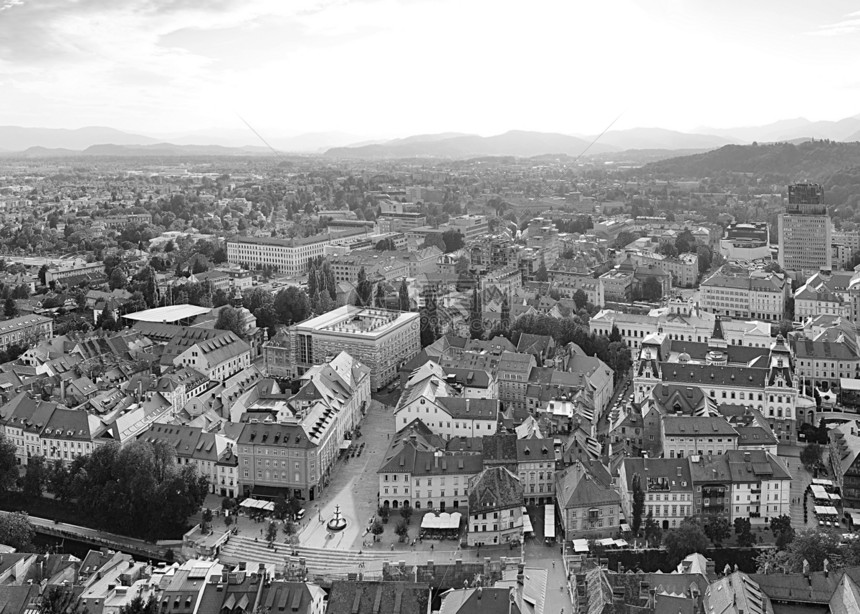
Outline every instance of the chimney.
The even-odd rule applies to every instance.
[[[656,589],[654,588],[650,588],[649,591],[649,606],[652,608],[656,608]]]
[[[60,398],[61,402],[65,402],[66,392],[66,381],[63,379],[61,379],[60,386]]]

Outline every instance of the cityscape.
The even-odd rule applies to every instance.
[[[859,614],[860,596],[860,122],[852,93],[858,12],[842,4],[653,5],[634,0],[605,3],[368,0],[70,3],[0,0],[0,74],[5,94],[0,148],[0,614]]]

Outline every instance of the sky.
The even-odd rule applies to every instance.
[[[277,136],[314,132],[344,132],[364,138],[382,138],[451,131],[493,135],[513,129],[596,135],[613,122],[616,129],[648,125],[691,132],[703,126],[722,128],[763,124],[782,119],[836,120],[860,113],[860,2],[787,0],[254,0],[0,0],[0,124],[60,128],[100,125],[148,135],[248,134],[244,120],[262,134]]]

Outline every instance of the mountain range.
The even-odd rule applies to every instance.
[[[657,128],[637,128],[609,131],[597,137],[593,135],[577,135],[515,130],[492,136],[458,133],[424,134],[395,139],[381,139],[340,132],[316,132],[289,136],[267,135],[258,136],[253,130],[233,129],[201,131],[155,137],[95,126],[70,130],[11,126],[0,126],[0,155],[35,157],[90,155],[135,155],[148,156],[211,155],[256,155],[271,154],[273,150],[285,153],[322,154],[334,158],[363,159],[385,159],[418,157],[461,158],[488,156],[504,156],[531,157],[541,155],[563,155],[578,157],[584,154],[605,157],[633,150],[663,151],[668,150],[712,150],[731,144],[782,142],[800,142],[810,139],[826,139],[845,142],[860,141],[860,115],[836,121],[812,121],[802,118],[784,120],[761,126],[750,126],[725,129],[701,128],[689,133]]]

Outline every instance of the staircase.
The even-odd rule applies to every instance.
[[[293,547],[283,543],[275,543],[277,550],[268,547],[268,543],[264,541],[256,541],[252,538],[234,535],[222,547],[218,557],[221,562],[228,564],[236,564],[241,562],[273,564],[282,569],[286,559],[294,549],[304,559],[309,576],[331,574],[343,574],[362,571],[381,570],[383,561],[399,561],[403,553],[383,551],[363,551],[360,555],[358,551],[346,550],[334,550],[300,547]],[[359,562],[364,562],[365,568],[359,568]]]

